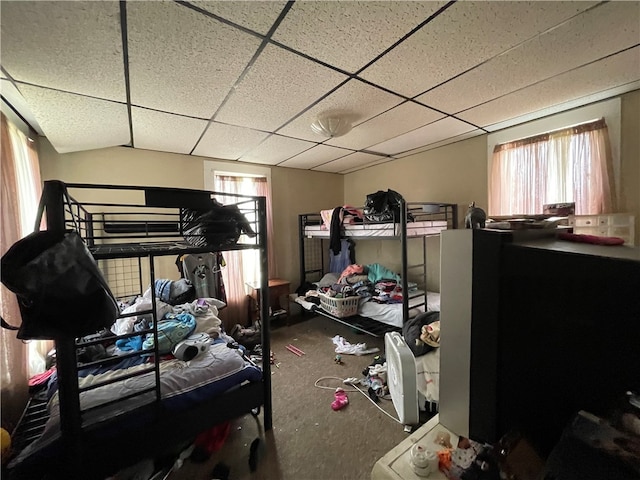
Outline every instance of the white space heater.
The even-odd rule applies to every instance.
[[[387,382],[394,406],[401,422],[405,426],[405,430],[410,430],[410,427],[419,424],[419,405],[417,385],[417,374],[414,356],[401,335],[397,332],[387,332],[385,336],[385,356],[387,364]]]

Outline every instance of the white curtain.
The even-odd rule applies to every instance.
[[[225,327],[228,330],[238,323],[244,326],[249,325],[249,307],[247,295],[249,291],[246,283],[260,281],[260,263],[258,250],[227,251],[223,254],[227,265],[222,271],[227,299],[227,307],[223,312]],[[272,215],[269,185],[265,177],[215,175],[215,190],[219,192],[265,197],[267,206],[267,233],[268,275],[270,279],[277,276],[272,244]],[[257,229],[257,219],[250,214],[246,214],[247,218],[254,229]],[[225,203],[236,203],[238,199],[230,196],[219,200]]]
[[[4,254],[15,242],[33,231],[37,206],[41,191],[41,183],[37,151],[34,144],[25,134],[3,116],[1,120],[2,139],[1,148],[1,202],[0,206],[2,227],[0,246],[0,256]],[[30,376],[40,373],[45,370],[44,355],[54,346],[52,341],[33,341],[24,343],[16,338],[16,332],[0,328],[0,345],[2,426],[10,431],[17,421],[25,405],[28,394],[28,380]],[[15,295],[0,284],[0,312],[5,322],[17,326],[22,322]]]
[[[542,214],[544,204],[570,202],[576,202],[576,215],[607,213],[615,210],[614,200],[615,196],[611,172],[611,158],[608,131],[605,121],[601,120],[546,134],[495,146],[492,160],[489,187],[489,216]]]

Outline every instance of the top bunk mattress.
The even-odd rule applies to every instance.
[[[343,231],[342,236],[347,237],[395,237],[400,235],[402,226],[398,223],[353,223],[343,225]],[[427,221],[407,222],[407,236],[412,237],[432,235],[437,235],[443,230],[447,229],[447,221],[443,220],[431,220]],[[330,238],[330,231],[323,225],[306,225],[304,229],[304,236],[311,238]]]

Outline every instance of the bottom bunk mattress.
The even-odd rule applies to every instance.
[[[226,343],[212,343],[208,349],[190,361],[185,361],[172,358],[162,361],[160,368],[161,415],[175,419],[183,412],[196,408],[203,403],[249,382],[261,382],[263,372],[256,366],[246,361],[239,351],[228,347]],[[124,378],[140,370],[149,369],[150,364],[146,362],[138,365],[85,376],[79,379],[80,388],[90,387],[109,379],[123,377],[120,381],[84,391],[80,394],[81,411],[87,411],[83,416],[83,428],[89,428],[93,431],[104,431],[104,438],[117,439],[120,431],[145,429],[150,423],[162,421],[154,407],[155,392],[151,390],[148,394],[130,396],[151,389],[155,384],[155,370],[135,377]],[[49,417],[42,435],[23,450],[10,462],[9,469],[16,473],[15,478],[27,478],[19,472],[30,470],[30,464],[42,465],[58,459],[61,453],[60,414],[58,396],[55,392],[49,401]],[[135,410],[136,416],[130,415]]]
[[[402,303],[379,303],[366,299],[361,299],[358,306],[357,315],[368,318],[398,328],[402,328],[404,321]],[[419,294],[410,298],[409,303],[409,316],[414,317],[418,314],[425,311],[425,301],[423,294]],[[426,311],[440,311],[440,294],[436,292],[427,292],[426,299]],[[308,301],[302,296],[295,297],[295,302],[302,306],[306,311],[315,311],[322,307],[312,302]]]
[[[396,327],[402,328],[404,321],[402,307],[402,303],[377,303],[373,301],[364,301],[359,304],[358,313],[359,315]],[[425,311],[425,301],[424,294],[419,291],[409,299],[409,317],[415,317],[417,314]],[[440,294],[435,292],[427,292],[426,297],[426,311],[440,311]]]

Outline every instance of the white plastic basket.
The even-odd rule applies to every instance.
[[[319,295],[322,308],[329,313],[339,318],[343,318],[353,316],[357,314],[360,296],[352,296],[340,298],[331,297],[319,291]]]

